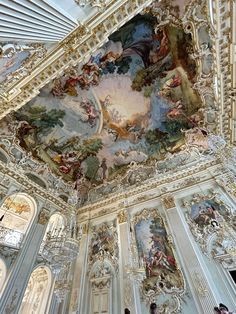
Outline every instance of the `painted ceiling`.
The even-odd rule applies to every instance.
[[[95,52],[82,64],[69,69],[60,77],[43,88],[39,95],[15,113],[7,116],[1,123],[2,129],[16,125],[16,137],[20,146],[35,158],[47,164],[50,170],[68,182],[72,182],[79,193],[106,182],[113,180],[119,175],[125,173],[132,163],[149,165],[165,158],[169,155],[180,151],[185,142],[185,131],[191,129],[195,130],[197,140],[204,142],[205,132],[203,127],[202,102],[200,97],[193,87],[197,77],[198,69],[192,54],[193,48],[192,37],[179,27],[168,24],[159,27],[156,18],[149,13],[136,16],[119,30],[110,36],[109,40],[105,45]],[[211,64],[205,63],[205,71],[209,71]]]

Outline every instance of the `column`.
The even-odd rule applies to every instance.
[[[22,247],[19,251],[14,267],[9,275],[7,283],[3,292],[0,299],[0,313],[4,313],[9,314],[18,313],[19,308],[21,304],[28,281],[33,269],[41,243],[42,239],[44,235],[49,216],[48,213],[49,213],[46,209],[42,209],[38,217],[36,216],[31,228],[26,236],[25,240]]]
[[[128,217],[127,210],[121,210],[118,214],[117,219],[118,217],[118,229],[119,243],[120,261],[119,265],[120,281],[121,308],[121,312],[124,313],[124,309],[127,308],[129,309],[131,313],[141,314],[140,309],[139,295],[136,290],[137,290],[134,282],[129,277],[128,270],[127,268],[131,266],[131,251],[130,246],[129,227],[127,219]]]
[[[82,236],[80,241],[80,245],[79,252],[77,259],[76,259],[74,267],[72,267],[73,277],[72,289],[69,309],[69,313],[82,313],[82,308],[83,302],[82,304],[83,294],[83,289],[85,282],[86,271],[87,267],[86,263],[87,259],[88,234],[88,224],[84,224],[82,230]]]
[[[176,245],[178,252],[182,259],[182,265],[184,273],[189,285],[197,307],[199,312],[203,314],[208,314],[212,312],[214,307],[218,304],[217,298],[212,288],[214,285],[211,278],[208,277],[204,269],[203,262],[199,258],[190,239],[182,218],[176,207],[173,196],[172,195],[168,195],[162,198],[164,207],[166,211],[166,215],[168,220],[170,229],[172,232]]]

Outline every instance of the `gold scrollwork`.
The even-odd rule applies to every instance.
[[[38,223],[42,225],[44,225],[48,222],[50,215],[50,211],[48,209],[44,208],[40,211],[40,212],[38,216]]]
[[[121,224],[127,222],[128,215],[126,210],[120,210],[122,211],[118,212],[117,216],[119,224]]]
[[[199,296],[205,297],[207,296],[209,292],[207,288],[206,284],[200,274],[196,271],[194,273],[194,280],[196,284],[196,289]]]
[[[163,196],[162,199],[163,204],[165,208],[166,209],[170,209],[176,207],[174,199],[174,197],[170,194]]]

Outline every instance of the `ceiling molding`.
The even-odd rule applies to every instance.
[[[218,115],[219,131],[227,141],[236,144],[236,65],[236,4],[235,0],[226,0],[222,1],[216,0],[210,0],[210,13],[212,26],[215,31],[215,41],[213,42],[214,64],[215,86],[216,101],[219,112]]]
[[[49,191],[35,183],[31,180],[24,174],[20,173],[21,172],[14,170],[9,164],[9,166],[4,163],[0,160],[0,171],[5,177],[6,178],[10,178],[14,180],[21,186],[21,190],[23,190],[33,196],[35,195],[40,197],[43,198],[48,201],[48,204],[51,203],[55,206],[59,207],[62,212],[67,213],[69,209],[70,210],[73,211],[74,207],[69,204],[56,195],[53,191]]]
[[[172,193],[195,184],[198,184],[199,182],[193,180],[193,175],[197,173],[203,173],[207,174],[207,179],[202,176],[201,179],[202,181],[207,180],[212,180],[212,173],[214,173],[214,179],[217,174],[222,174],[222,164],[218,161],[212,158],[212,159],[203,161],[191,166],[186,166],[185,171],[181,170],[181,171],[172,172],[171,174],[164,175],[158,178],[147,180],[141,184],[135,186],[125,191],[108,195],[105,199],[96,201],[96,202],[88,204],[77,209],[77,214],[82,215],[86,214],[88,216],[92,212],[108,206],[108,212],[117,211],[121,206],[126,207],[132,206],[134,201],[140,197],[140,195],[146,195],[147,197],[143,197],[145,201],[151,198],[156,198],[164,195],[170,193]],[[159,192],[149,193],[155,189],[159,189]],[[131,200],[131,205],[130,203],[126,200]],[[121,205],[121,201],[125,203]],[[168,188],[166,193],[166,187]],[[191,179],[189,182],[189,178]]]

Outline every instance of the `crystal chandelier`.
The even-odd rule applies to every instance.
[[[61,229],[55,229],[53,234],[49,231],[47,234],[46,240],[42,252],[42,257],[48,261],[55,271],[59,271],[65,264],[73,261],[76,257],[79,251],[79,240],[77,239],[77,235],[74,229],[63,232]]]
[[[69,278],[70,270],[71,266],[70,262],[67,261],[59,270],[56,274],[55,281],[54,292],[60,302],[61,302],[65,299],[67,295],[70,290],[72,283],[70,279]]]

